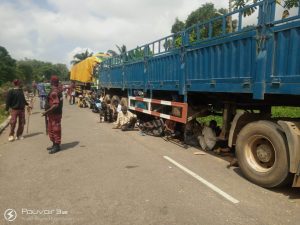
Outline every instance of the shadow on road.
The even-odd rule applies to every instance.
[[[283,187],[279,187],[268,189],[270,191],[283,194],[283,195],[288,196],[288,198],[292,200],[293,199],[300,199],[300,188],[295,188],[291,187],[291,181],[288,181],[289,184]],[[246,179],[243,175],[240,169],[238,168],[234,168],[233,171],[237,174],[245,179]]]
[[[300,188],[285,187],[281,187],[279,188],[275,188],[270,190],[278,193],[281,193],[286,196],[288,196],[288,198],[292,200],[293,199],[300,199]]]
[[[33,133],[25,135],[24,134],[24,138],[27,138],[35,136],[42,134],[44,133],[41,132],[35,132],[37,133]]]
[[[31,115],[37,114],[41,114],[43,112],[32,112]]]
[[[79,144],[79,142],[77,141],[75,141],[73,142],[61,144],[61,150],[60,151],[68,150],[73,148]]]

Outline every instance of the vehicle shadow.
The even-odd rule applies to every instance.
[[[271,191],[273,191],[277,193],[280,193],[286,196],[288,196],[288,198],[292,200],[295,199],[300,199],[300,188],[294,188],[290,186],[285,186],[287,187],[282,187],[271,189]]]
[[[35,132],[37,133],[33,133],[24,135],[24,138],[27,138],[35,136],[42,134],[44,133],[42,132]]]
[[[72,149],[80,143],[77,141],[73,141],[75,142],[65,143],[61,144],[61,150],[59,151],[63,151]]]
[[[296,199],[300,199],[300,188],[295,188],[291,187],[292,183],[292,179],[291,181],[289,180],[288,184],[286,186],[273,188],[267,189],[270,191],[282,194],[286,196],[291,200]],[[241,171],[238,167],[236,167],[232,170],[241,177],[245,179],[246,179],[243,175]]]

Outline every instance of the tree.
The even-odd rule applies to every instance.
[[[117,56],[119,54],[117,53],[113,50],[108,50],[107,53],[111,55],[113,57]]]
[[[183,31],[185,27],[185,23],[181,21],[176,17],[175,22],[172,26],[171,31],[171,32],[175,34],[176,33]]]
[[[25,59],[17,62],[17,76],[26,83],[31,83],[34,79],[36,82],[40,82],[46,80],[50,80],[50,79],[52,75],[56,75],[58,76],[60,80],[67,80],[69,77],[68,73],[70,72],[65,64],[53,64],[49,62],[38,61],[38,60]]]
[[[198,23],[202,23],[210,19],[220,16],[220,14],[228,13],[226,9],[218,9],[218,10],[215,8],[213,3],[207,3],[205,4],[204,4],[196,10],[189,14],[189,15],[185,23],[185,27],[187,28],[192,26],[193,25]]]
[[[11,57],[8,52],[4,47],[0,46],[0,85],[1,85],[9,81],[12,81],[15,77],[16,79],[16,61],[12,58]]]
[[[33,80],[33,70],[32,66],[28,63],[23,61],[19,61],[18,63],[17,61],[17,73],[19,78],[26,84],[28,84],[32,82]]]
[[[93,52],[90,53],[87,48],[86,51],[82,53],[78,53],[73,56],[74,61],[73,59],[71,62],[71,64],[74,65],[86,59],[87,58],[92,56],[93,54]]]
[[[209,20],[220,16],[221,15],[225,14],[228,12],[226,9],[220,8],[222,9],[217,9],[215,8],[213,3],[207,3],[202,5],[197,9],[189,14],[185,23],[179,21],[177,17],[172,27],[172,31],[174,33],[173,31],[181,31],[185,28],[187,28],[191,27],[196,24],[201,23],[207,22]],[[220,19],[221,20],[214,21],[212,25],[212,37],[216,37],[219,36],[222,32],[222,20]],[[199,27],[199,35],[201,40],[206,39],[209,37],[209,24],[207,24],[203,25],[205,26]],[[192,29],[189,33],[189,42],[193,43],[193,42],[197,41],[197,36],[196,29]],[[175,47],[180,47],[183,43],[183,41],[181,35],[176,35],[175,38]],[[184,27],[181,26],[184,24]]]
[[[128,53],[127,52],[127,47],[123,44],[121,47],[117,45],[116,46],[118,49],[120,55]]]
[[[55,74],[61,79],[59,80],[69,80],[69,71],[66,65],[67,64],[63,64],[57,63],[59,64],[54,64],[53,67],[56,72]]]
[[[288,10],[289,10],[294,7],[299,7],[299,0],[276,0],[276,3],[280,5],[281,6],[286,9],[283,13],[282,18],[284,18],[289,15]],[[232,0],[234,9],[237,9],[245,7],[248,3],[255,3],[262,0]],[[256,9],[256,7],[252,7],[244,11],[244,16],[248,16],[252,14]]]

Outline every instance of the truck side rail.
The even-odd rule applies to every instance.
[[[300,95],[300,68],[299,64],[300,56],[299,50],[300,30],[300,8],[292,10],[294,14],[286,18],[281,17],[282,10],[276,4],[276,0],[262,0],[224,15],[216,17],[206,22],[197,24],[181,32],[173,34],[129,51],[122,55],[110,58],[102,63],[99,75],[102,88],[110,88],[135,89],[176,91],[183,96],[189,92],[214,92],[237,93],[252,93],[254,99],[264,99],[264,94],[285,94]],[[250,23],[244,15],[250,9],[255,9],[256,19]],[[217,25],[219,29],[215,29]]]

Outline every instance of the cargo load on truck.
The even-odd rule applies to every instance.
[[[71,80],[78,81],[84,83],[90,83],[94,82],[94,75],[96,66],[100,64],[105,58],[109,57],[109,55],[104,53],[98,54],[97,54],[87,58],[84,60],[76,64],[71,68],[70,79]]]

